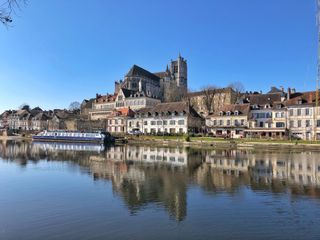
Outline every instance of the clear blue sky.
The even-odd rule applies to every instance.
[[[270,0],[266,1],[250,0],[95,0],[56,0],[52,1],[30,0],[28,6],[15,17],[14,27],[7,29],[0,25],[0,110],[16,108],[23,102],[29,103],[32,107],[39,106],[45,109],[68,107],[72,101],[93,97],[98,93],[112,92],[115,80],[122,78],[134,63],[150,71],[163,71],[169,61],[177,57],[179,52],[188,60],[189,85],[191,89],[198,89],[202,86],[211,84],[223,87],[231,82],[241,81],[247,90],[268,90],[270,86],[296,87],[300,91],[313,89],[315,85],[317,52],[316,7],[316,0]]]

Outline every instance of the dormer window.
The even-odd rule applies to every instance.
[[[270,104],[266,104],[265,107],[267,109],[271,108],[270,107]]]
[[[231,112],[229,111],[225,114],[228,116],[232,115],[231,114]]]
[[[302,104],[302,100],[300,100],[302,99],[298,100],[298,104],[301,105]]]
[[[238,116],[239,115],[239,111],[235,111],[234,114],[234,115]]]
[[[224,115],[224,112],[222,111],[220,111],[219,115],[222,116]]]
[[[253,109],[258,109],[259,108],[257,104],[254,104],[253,107]]]

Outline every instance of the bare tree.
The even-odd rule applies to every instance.
[[[234,82],[231,83],[231,85],[230,83],[228,87],[232,88],[235,92],[243,93],[245,90],[244,86],[241,82],[237,81]]]
[[[216,92],[217,87],[210,85],[207,86],[202,88],[201,92],[203,93],[203,104],[206,109],[207,113],[209,114],[213,112],[214,112],[214,100]]]
[[[79,102],[75,101],[73,102],[69,105],[69,110],[71,111],[80,110],[81,104]]]
[[[244,86],[241,82],[237,81],[235,82],[234,82],[228,85],[230,86],[227,86],[233,89],[233,90],[236,94],[236,102],[238,101],[244,92],[245,90]]]
[[[27,0],[0,0],[0,19],[1,23],[7,26],[13,21],[12,19],[12,15],[17,13],[16,12],[16,11],[21,9],[21,5],[25,5],[27,2]]]

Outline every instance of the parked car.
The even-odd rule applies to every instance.
[[[142,135],[143,133],[139,130],[131,130],[133,131],[129,131],[128,134],[131,135]]]

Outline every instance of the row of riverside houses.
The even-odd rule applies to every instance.
[[[320,108],[316,106],[316,92],[296,92],[295,89],[290,89],[286,92],[282,89],[278,89],[273,87],[270,92],[263,94],[259,93],[253,94],[244,94],[240,100],[235,104],[225,105],[217,111],[211,114],[206,117],[206,125],[212,134],[216,136],[225,136],[235,138],[249,137],[286,139],[289,138],[309,140],[315,139],[320,140]]]
[[[5,129],[16,132],[21,131],[31,131],[54,130],[61,129],[76,130],[76,120],[79,114],[74,111],[63,110],[57,109],[48,111],[44,111],[38,107],[31,109],[27,106],[26,106],[19,110],[8,110],[4,112],[0,115],[0,129]]]

